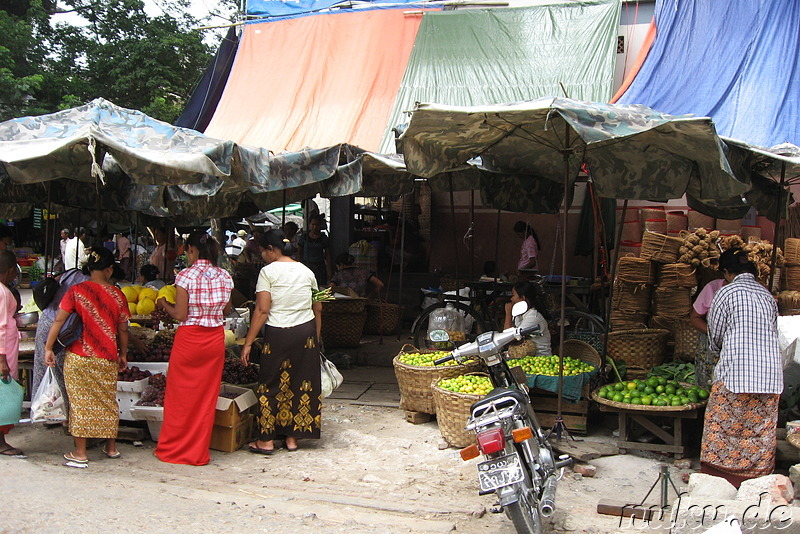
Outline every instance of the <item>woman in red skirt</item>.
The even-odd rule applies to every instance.
[[[162,297],[156,304],[180,323],[176,333],[170,358],[164,407],[164,420],[155,454],[162,461],[175,464],[204,465],[210,461],[209,447],[225,355],[223,318],[231,309],[230,297],[233,284],[231,276],[224,270],[215,266],[219,255],[219,245],[215,239],[204,232],[192,232],[186,242],[186,259],[190,267],[178,273],[175,283],[177,290],[176,303],[172,304]]]

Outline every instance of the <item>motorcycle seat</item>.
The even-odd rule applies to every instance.
[[[513,389],[499,387],[494,389],[483,398],[472,405],[472,410],[489,404],[498,398],[503,397],[511,397],[517,400],[522,405],[529,403],[528,397],[520,391]]]

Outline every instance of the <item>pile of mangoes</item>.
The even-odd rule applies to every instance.
[[[175,285],[166,285],[157,291],[154,289],[137,285],[132,285],[121,288],[128,302],[129,312],[133,315],[150,315],[156,308],[155,302],[160,298],[163,297],[169,302],[174,304],[177,292]]]

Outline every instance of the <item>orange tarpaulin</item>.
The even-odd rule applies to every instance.
[[[351,13],[312,16],[273,22],[246,25],[226,88],[214,116],[205,133],[211,136],[278,151],[330,146],[345,142],[374,152],[378,148],[417,34],[422,14],[404,14],[402,8]]]

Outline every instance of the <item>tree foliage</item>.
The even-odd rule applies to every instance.
[[[26,115],[46,113],[68,108],[102,97],[124,107],[141,110],[156,118],[171,122],[179,116],[211,57],[212,51],[197,28],[200,22],[187,12],[188,0],[173,0],[159,4],[164,12],[156,16],[148,14],[142,0],[61,0],[58,7],[79,14],[86,24],[53,23],[40,0],[30,0],[26,13],[21,17],[19,6],[12,12],[0,9],[0,120]],[[222,0],[221,9],[230,13],[230,0]]]

